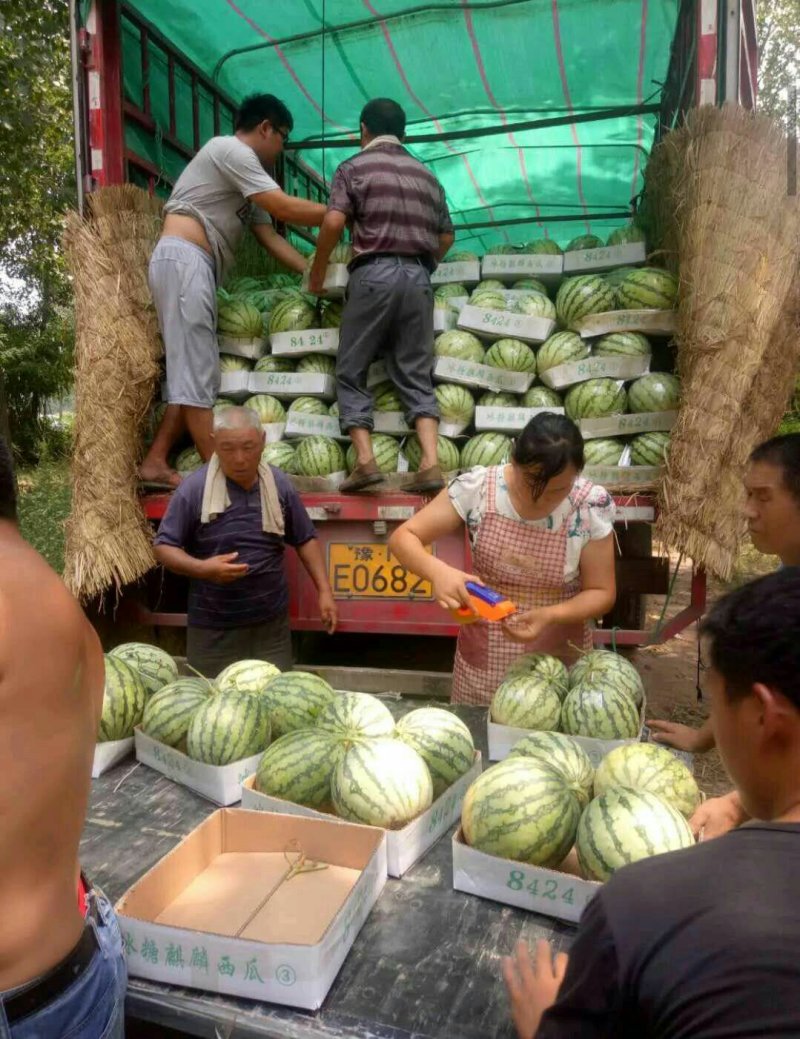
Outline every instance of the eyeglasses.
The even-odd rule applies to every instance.
[[[283,128],[273,126],[273,129],[282,137],[284,145],[289,142],[290,135],[290,131],[282,129]]]

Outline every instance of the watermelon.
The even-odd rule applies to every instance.
[[[550,336],[539,349],[537,356],[537,367],[540,375],[551,368],[581,360],[589,356],[590,350],[588,343],[575,333],[570,331],[560,331]]]
[[[518,248],[512,244],[499,244],[492,246],[487,250],[485,255],[512,255],[518,253]]]
[[[273,736],[279,736],[300,729],[313,727],[321,710],[332,702],[336,695],[332,687],[323,679],[315,674],[302,671],[293,671],[275,675],[267,685],[265,691],[265,700],[271,717]]]
[[[576,834],[576,849],[581,870],[589,879],[605,881],[621,866],[658,854],[690,847],[694,844],[694,838],[687,822],[681,814],[660,798],[650,792],[639,792],[623,787],[613,787],[588,804],[581,817]]]
[[[354,251],[352,245],[346,242],[340,242],[335,245],[330,254],[328,260],[328,265],[339,264],[346,264],[350,263],[354,256]],[[314,250],[306,257],[306,265],[309,269],[313,264],[316,254],[316,250]]]
[[[544,295],[548,295],[546,286],[540,281],[534,278],[524,278],[515,282],[511,285],[512,290],[519,291],[528,290],[538,292]]]
[[[618,466],[625,447],[624,440],[616,438],[598,438],[584,441],[584,461],[587,466]]]
[[[438,463],[443,472],[449,473],[458,470],[460,465],[459,451],[454,441],[442,435],[438,435],[437,442],[437,457]],[[417,435],[413,434],[406,439],[403,445],[403,454],[407,461],[411,472],[418,471],[422,455],[421,449]]]
[[[638,435],[631,440],[631,464],[635,466],[659,466],[665,464],[670,440],[669,433],[661,431],[654,431]]]
[[[212,409],[215,414],[219,414],[231,407],[235,406],[233,401],[227,400],[223,398],[218,398],[215,402]]]
[[[637,413],[659,412],[677,410],[680,403],[680,382],[674,375],[658,372],[653,372],[642,376],[631,384],[628,391],[628,400],[630,412]]]
[[[280,401],[276,398],[267,394],[257,394],[247,399],[244,406],[254,411],[258,415],[262,425],[280,423],[285,422],[286,414],[284,408]]]
[[[152,695],[178,678],[178,668],[172,656],[162,649],[146,643],[133,642],[119,645],[109,652],[109,656],[121,659],[138,671],[147,691],[148,695]]]
[[[267,795],[319,810],[331,809],[331,780],[334,769],[344,753],[329,734],[310,728],[290,732],[280,737],[266,749],[258,766],[254,783],[255,789]]]
[[[483,407],[516,407],[520,405],[520,401],[519,396],[512,393],[501,391],[487,391],[478,400],[478,406]]]
[[[333,417],[339,417],[339,406],[338,401],[334,401],[330,406],[328,410],[328,414]]]
[[[511,371],[536,374],[536,356],[531,347],[519,340],[511,338],[506,338],[495,341],[486,352],[485,363],[489,366]]]
[[[638,357],[649,357],[652,351],[650,342],[643,334],[635,332],[619,332],[608,334],[600,338],[594,345],[592,352],[594,356],[615,356]]]
[[[509,667],[504,676],[504,680],[521,675],[534,675],[544,678],[563,702],[569,688],[569,681],[568,670],[565,664],[555,656],[539,652],[534,652],[520,655]]]
[[[180,452],[176,458],[174,464],[176,471],[181,474],[186,474],[200,469],[204,464],[203,460],[195,447],[189,447]]]
[[[297,414],[328,415],[328,406],[322,399],[305,396],[301,396],[294,399],[289,406],[288,411],[289,414]]]
[[[470,294],[467,289],[463,284],[457,283],[448,283],[437,287],[434,292],[434,300],[447,300],[453,297],[466,297]]]
[[[565,279],[559,288],[556,298],[556,308],[559,320],[566,328],[574,329],[581,320],[593,314],[613,310],[615,299],[614,291],[603,277],[589,274]]]
[[[527,243],[523,248],[523,252],[527,254],[561,255],[562,251],[561,247],[551,239],[545,238],[540,238]]]
[[[297,474],[301,476],[322,477],[344,471],[346,466],[344,451],[339,443],[331,437],[319,435],[312,435],[303,438],[296,449],[295,462]]]
[[[549,731],[531,732],[515,744],[509,753],[509,757],[519,756],[542,760],[561,774],[571,791],[575,794],[582,808],[590,801],[593,795],[595,771],[588,756],[583,749],[574,739],[561,733]]]
[[[429,769],[422,757],[410,746],[400,740],[382,737],[351,745],[334,770],[331,782],[332,801],[338,816],[353,822],[399,830],[429,808],[433,799],[433,784]]]
[[[645,242],[645,235],[643,230],[634,223],[630,223],[612,231],[607,240],[606,244],[611,247],[634,243]]]
[[[469,299],[469,305],[491,310],[496,310],[501,311],[507,309],[507,303],[505,295],[501,292],[497,290],[476,290]]]
[[[272,679],[280,673],[279,669],[269,662],[261,660],[243,660],[231,664],[217,675],[215,683],[220,693],[241,692],[263,697],[267,686]]]
[[[510,311],[529,317],[537,317],[553,321],[556,321],[556,309],[552,301],[544,294],[531,292],[515,299],[507,306]]]
[[[677,301],[678,287],[677,278],[669,272],[658,268],[641,268],[632,270],[617,287],[616,292],[617,307],[622,310],[651,309],[668,310],[673,309]]]
[[[374,411],[385,412],[402,412],[405,410],[402,401],[396,388],[392,382],[387,380],[380,383],[372,388],[373,404]]]
[[[490,715],[493,722],[506,726],[550,731],[558,729],[561,715],[561,699],[546,677],[535,673],[519,673],[503,681],[497,689],[491,702]]]
[[[501,294],[504,292],[504,283],[499,280],[489,278],[491,279],[485,279],[479,282],[473,291],[473,294],[483,291],[489,291],[500,290]]]
[[[507,463],[510,457],[512,446],[511,438],[499,432],[484,432],[472,437],[463,448],[461,455],[461,467],[467,469],[476,466],[495,466]]]
[[[447,422],[467,425],[474,417],[475,403],[473,396],[466,387],[454,384],[443,383],[435,386],[435,395],[441,419]]]
[[[295,370],[299,373],[324,374],[323,375],[335,376],[336,368],[336,362],[335,358],[328,355],[320,354],[310,354],[301,358],[297,363]]]
[[[636,743],[615,748],[604,757],[597,768],[594,781],[594,796],[600,796],[613,787],[626,787],[641,792],[646,791],[660,797],[689,819],[700,803],[700,790],[688,766],[666,747],[651,743]]]
[[[296,286],[302,280],[302,276],[296,273],[282,272],[275,272],[268,275],[263,279],[266,286],[272,288],[290,288]]]
[[[373,433],[371,439],[376,463],[382,473],[393,473],[397,471],[400,448],[399,440],[387,434],[379,433]],[[355,446],[351,444],[347,449],[346,460],[347,471],[351,473],[355,468],[357,460]]]
[[[259,310],[262,315],[262,325],[264,317],[269,315],[273,308],[285,297],[284,290],[278,289],[260,289],[245,295],[245,299]]]
[[[638,268],[632,267],[619,267],[602,274],[607,283],[612,286],[615,290],[630,274],[635,272]]]
[[[521,405],[526,408],[563,408],[563,401],[560,395],[555,391],[543,386],[533,386],[523,396],[521,400]]]
[[[569,242],[565,248],[565,252],[576,251],[581,251],[599,248],[605,246],[603,240],[595,235],[589,234],[575,237]]]
[[[317,721],[317,728],[334,736],[337,742],[347,747],[371,739],[393,735],[395,726],[392,716],[387,707],[376,697],[365,693],[345,692],[340,694],[320,712]]]
[[[321,315],[321,327],[324,329],[338,329],[341,325],[343,309],[343,303],[334,301],[328,301],[323,304]]]
[[[263,333],[263,325],[261,312],[256,306],[244,299],[239,298],[221,302],[218,307],[217,326],[219,334],[227,338],[256,339],[261,338]]]
[[[197,709],[209,699],[213,691],[211,684],[196,678],[184,678],[167,685],[149,700],[144,711],[141,728],[144,733],[161,743],[174,747],[180,747],[185,739],[192,719]]]
[[[473,252],[465,250],[452,250],[445,258],[443,262],[447,263],[464,262],[474,262],[479,261],[478,255]]]
[[[433,798],[437,798],[462,775],[473,766],[475,750],[471,734],[465,723],[450,711],[435,707],[428,707],[411,711],[398,721],[396,728],[396,737],[406,743],[420,755],[428,767],[433,783]]]
[[[256,362],[254,371],[259,372],[276,372],[281,373],[294,372],[296,363],[294,359],[290,357],[276,356],[270,354],[261,358]]]
[[[567,734],[602,739],[634,739],[638,736],[640,727],[639,713],[633,699],[624,691],[593,680],[588,677],[572,687],[566,697],[562,707],[560,728]]]
[[[565,397],[564,405],[567,416],[574,420],[603,417],[624,414],[626,410],[627,396],[624,386],[614,379],[606,378],[595,378],[578,384],[570,388]]]
[[[246,692],[228,691],[210,698],[194,712],[186,734],[187,753],[190,758],[207,764],[221,766],[242,760],[265,750],[270,741],[270,720],[266,705],[261,698]]]
[[[99,724],[98,742],[114,741],[131,737],[135,728],[141,721],[148,697],[147,689],[139,672],[123,659],[107,654],[105,658],[105,680],[101,716]]]
[[[293,295],[277,304],[272,310],[269,320],[269,335],[293,331],[301,331],[318,326],[317,309],[300,295]]]
[[[569,672],[570,687],[574,687],[587,678],[596,683],[610,685],[626,693],[639,708],[644,700],[644,686],[638,671],[632,663],[620,654],[606,650],[593,650],[586,653],[575,662]]]
[[[484,349],[478,338],[471,333],[459,330],[451,330],[436,337],[434,344],[434,354],[438,357],[451,357],[479,363],[484,363]]]
[[[234,355],[221,353],[219,360],[219,365],[220,373],[224,374],[238,372],[248,372],[252,370],[254,366],[254,362],[248,359]]]
[[[467,844],[493,855],[547,867],[560,864],[573,845],[581,811],[580,802],[561,773],[542,759],[518,755],[511,756],[485,770],[469,788],[464,800],[461,819],[463,836]]]
[[[251,291],[259,291],[263,286],[261,280],[255,277],[249,276],[242,276],[231,280],[226,287],[229,295],[234,296]]]
[[[279,469],[287,473],[294,474],[296,467],[296,452],[294,447],[290,444],[284,441],[272,443],[267,443],[262,452],[262,461]]]

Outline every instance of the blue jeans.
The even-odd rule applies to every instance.
[[[10,1026],[3,1008],[4,997],[9,997],[19,989],[0,994],[0,1039],[124,1039],[124,1001],[127,982],[127,973],[120,930],[114,911],[105,896],[92,892],[87,897],[97,899],[97,921],[89,923],[95,930],[99,947],[86,970],[68,989],[52,1002]]]

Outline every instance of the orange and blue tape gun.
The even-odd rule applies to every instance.
[[[454,618],[460,623],[466,624],[481,620],[496,622],[504,620],[517,611],[516,605],[502,595],[483,585],[472,582],[467,582],[466,587],[470,595],[472,610],[466,607],[462,607],[451,611]]]

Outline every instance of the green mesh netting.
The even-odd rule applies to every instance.
[[[654,136],[657,115],[636,106],[657,105],[666,77],[679,0],[438,0],[429,4],[387,0],[217,0],[211,6],[188,0],[135,0],[122,20],[125,97],[141,107],[143,96],[140,29],[132,22],[142,17],[236,102],[249,93],[268,90],[285,100],[294,115],[293,142],[324,140],[325,144],[301,151],[298,157],[326,179],[357,144],[358,115],[365,101],[374,96],[394,97],[407,111],[409,136],[479,130],[499,132],[408,145],[443,181],[457,228],[459,246],[481,250],[496,242],[520,242],[547,234],[563,244],[576,235],[590,232],[605,238],[642,188],[642,171]],[[154,135],[126,120],[127,146],[173,180],[186,160],[163,137],[169,126],[165,51],[150,42],[148,75],[152,113],[160,131]],[[191,144],[194,116],[189,78],[177,73],[174,137]],[[202,141],[214,132],[211,93],[201,91],[196,111]],[[542,119],[564,119],[561,125],[511,131],[506,126]],[[230,130],[230,111],[220,109],[222,133]],[[592,122],[581,118],[608,109],[614,113]],[[464,230],[464,225],[487,223],[495,226]],[[335,141],[348,141],[348,149],[331,147]]]

